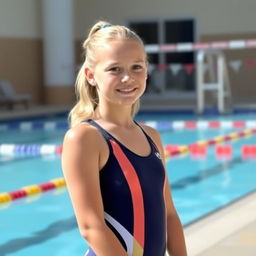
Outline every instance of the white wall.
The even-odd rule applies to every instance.
[[[197,18],[199,26],[199,34],[217,34],[240,33],[255,33],[256,15],[255,16],[256,4],[256,0],[157,0],[134,0],[126,1],[106,0],[103,5],[102,0],[74,0],[75,12],[75,32],[76,38],[81,39],[86,36],[89,28],[94,22],[100,19],[106,19],[116,23],[124,24],[129,18],[141,19],[150,18],[168,18],[184,17],[188,16]],[[41,9],[40,4],[41,0],[0,0],[0,37],[7,37],[38,38],[42,37],[41,24]]]
[[[27,38],[36,38],[41,37],[41,27],[40,0],[0,0],[0,37],[4,37]]]
[[[89,26],[99,19],[106,19],[116,23],[124,23],[129,18],[141,19],[148,18],[156,18],[167,17],[171,18],[184,17],[188,16],[197,18],[199,26],[199,34],[218,34],[241,33],[255,33],[256,15],[255,16],[256,6],[256,0],[157,0],[136,0],[124,1],[106,0],[103,5],[101,0],[85,1],[87,0],[75,0],[76,22],[77,27],[76,36],[83,39],[87,32]]]

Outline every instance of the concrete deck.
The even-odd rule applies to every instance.
[[[236,256],[256,256],[256,191],[241,200],[219,211],[196,223],[185,228],[185,234],[188,251],[188,256],[225,256],[229,255]]]
[[[33,105],[26,109],[21,106],[17,106],[14,110],[10,110],[3,108],[0,109],[0,121],[3,120],[9,120],[19,118],[26,118],[35,117],[46,115],[57,114],[67,112],[73,107],[69,105],[37,105]]]

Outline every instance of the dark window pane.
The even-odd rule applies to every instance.
[[[194,20],[190,19],[186,20],[176,20],[166,21],[165,24],[164,28],[165,34],[165,44],[193,42],[195,41]],[[166,56],[166,62],[169,63],[179,63],[183,64],[188,63],[193,63],[194,61],[194,53],[192,52],[186,53],[182,52],[184,53],[167,53]]]
[[[130,22],[129,25],[129,27],[137,33],[142,39],[145,44],[158,44],[158,23],[156,22]]]
[[[159,55],[157,54],[148,54],[148,60],[150,64],[159,64]]]
[[[165,43],[171,43],[190,42],[194,42],[195,40],[194,21],[192,20],[176,20],[172,21],[166,21],[165,24]]]
[[[194,53],[166,53],[166,62],[167,64],[174,63],[186,64],[190,64],[194,62]]]
[[[164,33],[165,43],[168,44],[184,43],[191,42],[195,42],[195,24],[193,19],[186,19],[182,20],[170,20],[165,21],[164,26]],[[183,68],[179,73],[174,76],[169,74],[166,71],[166,88],[170,89],[174,89],[184,91],[193,91],[195,87],[194,72],[188,75]],[[167,64],[173,64],[177,63],[182,64],[194,64],[194,52],[180,52],[178,53],[166,53],[166,60],[165,58]]]

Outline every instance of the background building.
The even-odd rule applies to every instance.
[[[103,6],[101,1],[65,0],[48,1],[44,0],[0,0],[0,79],[10,80],[17,92],[32,94],[33,103],[40,104],[65,104],[74,102],[74,92],[73,88],[75,73],[81,62],[81,44],[88,32],[89,27],[97,20],[103,19],[116,23],[128,25],[144,24],[150,22],[154,24],[165,24],[171,21],[194,20],[194,29],[191,33],[192,39],[197,42],[227,41],[237,39],[252,39],[256,38],[254,11],[256,7],[256,2],[252,0],[237,1],[219,0],[214,1],[196,0],[185,1],[175,0],[169,1],[165,0],[153,1],[116,1],[110,0]],[[225,50],[231,85],[233,100],[234,104],[253,104],[256,99],[256,89],[254,83],[256,76],[256,51],[251,48],[240,50]],[[182,60],[178,69],[181,73],[177,74],[177,60],[174,64],[168,56],[165,64],[169,65],[176,64],[172,68],[173,75],[164,77],[166,83],[163,87],[160,77],[160,88],[148,87],[149,94],[157,94],[157,90],[163,91],[166,96],[166,90],[170,92],[164,103],[166,107],[177,99],[176,91],[183,92],[179,98],[184,100],[182,104],[195,101],[194,71],[193,67],[184,64],[193,64],[194,60],[191,56],[191,62]],[[156,41],[161,39],[161,33],[165,34],[167,42],[173,27],[167,24],[167,30],[162,32],[160,27],[155,31],[159,37]],[[63,47],[67,49],[62,60],[58,60],[55,66],[53,62],[58,58],[52,54],[62,54],[53,50]],[[52,28],[51,24],[57,24],[55,30],[60,39],[53,43],[49,32]],[[59,70],[55,71],[48,65],[55,67],[59,64]],[[163,64],[161,59],[156,61],[153,57],[155,64]],[[49,44],[47,49],[45,41]],[[69,41],[67,46],[62,46]],[[64,76],[62,80],[59,76]],[[69,76],[65,77],[68,72]]]

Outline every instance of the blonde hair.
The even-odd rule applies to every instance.
[[[104,42],[110,40],[135,40],[144,47],[144,45],[140,37],[134,32],[128,28],[124,26],[118,25],[113,25],[107,22],[103,21],[99,21],[92,27],[90,31],[86,40],[84,41],[83,46],[85,58],[84,62],[79,71],[76,79],[75,88],[77,98],[77,102],[70,112],[69,115],[69,120],[71,127],[72,127],[80,123],[84,120],[89,120],[87,119],[93,118],[95,110],[99,101],[97,91],[95,86],[91,86],[87,80],[85,74],[85,67],[92,69],[96,60],[96,55],[97,47]],[[139,100],[137,100],[132,107],[131,115],[134,116],[139,109]]]

